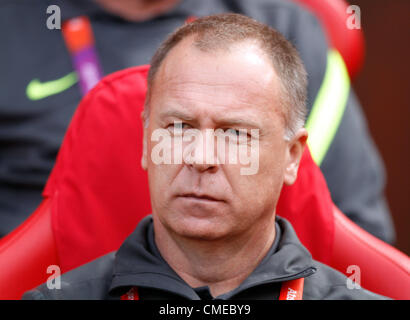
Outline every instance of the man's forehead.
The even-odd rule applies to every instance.
[[[268,126],[278,118],[280,122],[285,123],[285,115],[281,98],[280,82],[269,60],[254,43],[241,43],[236,46],[231,46],[229,51],[224,50],[216,51],[203,51],[193,46],[191,42],[186,41],[172,49],[161,65],[155,77],[151,91],[150,105],[156,115],[162,114],[161,110],[172,108],[186,111],[190,117],[206,121],[212,119],[215,124],[217,120],[229,115],[231,119],[249,119],[253,118],[260,128]]]
[[[183,40],[172,49],[165,58],[158,71],[158,75],[167,81],[201,79],[208,78],[216,85],[222,85],[246,80],[250,82],[256,82],[263,86],[277,77],[272,64],[259,46],[253,41],[243,41],[239,43],[235,43],[225,48],[204,50],[197,48],[194,44],[192,37]]]
[[[192,39],[183,40],[183,41],[171,50],[160,66],[154,82],[154,88],[157,84],[161,87],[157,94],[166,93],[163,91],[174,91],[175,94],[181,93],[182,94],[187,90],[200,90],[204,93],[215,96],[223,94],[228,92],[228,90],[235,91],[238,98],[243,100],[256,98],[272,100],[279,92],[279,81],[271,63],[259,48],[255,44],[243,42],[230,46],[228,50],[204,51],[194,47]]]

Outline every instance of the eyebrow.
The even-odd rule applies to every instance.
[[[170,109],[172,110],[168,110],[161,112],[160,111],[159,117],[162,118],[172,117],[180,119],[186,121],[193,121],[194,119],[193,117],[183,112],[176,110],[174,110]]]
[[[228,126],[232,125],[236,126],[251,127],[255,128],[259,128],[262,126],[250,119],[245,120],[241,119],[233,118],[222,118],[217,120],[218,124]]]
[[[245,120],[236,118],[221,118],[216,121],[217,125],[229,126],[231,125],[247,127],[260,128],[260,124],[250,119]],[[183,120],[184,121],[196,121],[196,119],[189,115],[185,113],[178,110],[165,110],[167,111],[160,112],[159,117],[163,119],[165,118],[172,117]]]

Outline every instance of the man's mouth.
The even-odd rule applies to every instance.
[[[187,193],[185,194],[179,195],[179,197],[184,198],[188,200],[205,201],[214,201],[212,202],[219,201],[224,201],[220,199],[210,195],[204,194]]]

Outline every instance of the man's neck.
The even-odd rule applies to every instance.
[[[162,224],[154,219],[155,241],[157,246],[162,256],[176,273],[193,288],[204,286],[209,286],[212,296],[215,297],[228,292],[238,287],[252,272],[266,255],[273,243],[275,238],[275,223],[273,215],[272,220],[258,228],[254,228],[243,234],[235,238],[212,241],[196,240],[181,238],[168,232]]]

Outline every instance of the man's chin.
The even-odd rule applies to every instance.
[[[228,228],[224,228],[222,223],[218,223],[217,221],[211,221],[206,219],[194,217],[190,217],[188,218],[184,218],[178,221],[177,225],[169,225],[169,227],[172,231],[174,233],[180,237],[194,240],[211,241],[220,240],[228,235]]]

